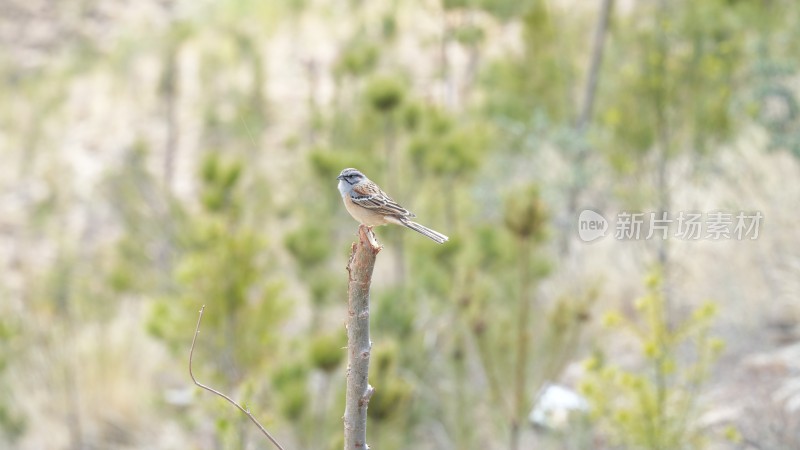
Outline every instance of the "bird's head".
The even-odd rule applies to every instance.
[[[339,180],[351,186],[356,184],[366,179],[366,176],[356,169],[352,168],[347,168],[342,171],[337,178]]]

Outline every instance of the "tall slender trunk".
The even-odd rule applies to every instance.
[[[590,123],[592,115],[603,57],[606,38],[613,6],[613,0],[603,0],[595,29],[592,52],[580,110],[574,127],[575,132],[583,136]],[[585,185],[586,169],[585,164],[589,151],[585,142],[580,142],[575,158],[573,168],[574,179],[568,193],[567,205],[567,223],[575,223],[579,199]],[[561,250],[564,255],[569,252],[570,233],[563,233],[561,243]]]
[[[657,170],[657,200],[659,212],[668,212],[671,205],[671,199],[669,189],[669,165],[672,153],[669,117],[669,106],[667,97],[668,87],[668,73],[666,65],[669,50],[664,28],[664,23],[668,6],[665,0],[660,0],[656,16],[658,31],[657,45],[658,59],[659,63],[656,69],[661,80],[661,86],[656,92],[655,101],[656,125],[656,133],[658,153]],[[668,327],[671,325],[674,314],[672,314],[673,307],[671,297],[670,266],[668,239],[658,240],[657,260],[662,272],[662,293],[664,297],[666,315],[665,320]]]
[[[510,450],[518,450],[522,423],[526,415],[526,409],[528,405],[527,381],[529,350],[529,342],[531,338],[530,327],[531,304],[530,293],[530,287],[531,281],[529,276],[530,256],[530,238],[520,238],[519,245],[520,252],[519,261],[519,291],[517,325],[517,348],[514,385],[514,400],[513,415],[511,423]]]
[[[177,157],[178,136],[177,97],[177,92],[178,74],[179,66],[177,61],[178,51],[178,44],[171,44],[167,52],[165,64],[165,70],[162,82],[162,92],[165,111],[166,140],[164,154],[163,182],[167,190],[171,190],[174,177],[175,167],[175,161]]]
[[[387,189],[393,196],[402,197],[398,181],[400,169],[396,152],[396,131],[393,119],[390,113],[386,113],[384,119],[385,170],[387,183]],[[405,286],[406,278],[406,264],[404,234],[401,232],[395,235],[394,244],[396,252],[394,253],[395,279],[396,283],[400,286]]]

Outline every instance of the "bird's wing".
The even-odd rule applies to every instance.
[[[385,215],[392,215],[412,218],[416,216],[396,202],[384,192],[374,183],[370,181],[357,184],[352,187],[351,196],[352,201],[356,204],[363,207]]]

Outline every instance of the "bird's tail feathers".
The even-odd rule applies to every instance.
[[[440,244],[448,241],[449,237],[438,232],[428,228],[418,223],[412,221],[405,218],[399,218],[401,224],[431,239]]]

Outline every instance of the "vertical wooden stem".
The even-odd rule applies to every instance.
[[[361,224],[358,234],[358,242],[352,244],[352,251],[347,268],[349,276],[348,281],[348,313],[347,324],[348,346],[348,358],[346,400],[344,419],[345,450],[369,449],[366,440],[367,407],[374,390],[368,382],[371,343],[369,331],[369,293],[376,257],[381,248],[375,241],[371,231]]]

